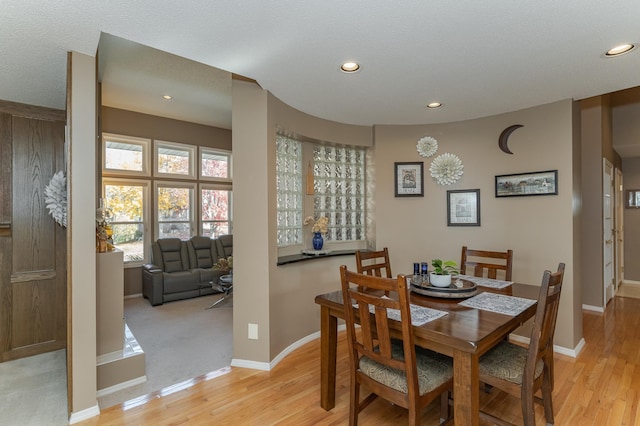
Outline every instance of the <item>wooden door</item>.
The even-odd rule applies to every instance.
[[[7,104],[0,104],[0,158],[0,284],[0,361],[2,362],[66,347],[66,231],[51,218],[44,202],[44,191],[54,173],[64,168],[64,121],[35,118],[31,107],[28,114],[7,112]]]

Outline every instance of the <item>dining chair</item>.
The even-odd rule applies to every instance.
[[[553,341],[562,285],[565,267],[565,263],[560,263],[557,272],[544,271],[533,324],[530,341],[528,348],[504,341],[500,343],[481,357],[479,363],[479,369],[480,381],[502,390],[510,394],[521,398],[521,403],[524,425],[529,426],[535,425],[534,401],[543,404],[547,424],[554,424],[552,398],[554,369],[553,364]],[[481,411],[480,416],[500,425],[510,424],[487,413]],[[535,395],[540,390],[542,397]]]
[[[359,250],[355,252],[356,260],[357,272],[361,274],[373,275],[379,277],[386,276],[386,278],[392,278],[391,268],[390,264],[388,248],[386,247],[378,251],[365,251]],[[384,269],[385,275],[382,275]]]
[[[490,251],[473,249],[469,249],[463,245],[460,266],[460,273],[473,276],[490,278],[495,279],[503,279],[506,281],[511,281],[512,277],[513,250],[508,250],[504,252],[496,251]],[[504,271],[501,278],[498,274],[499,271]]]
[[[415,346],[410,310],[409,293],[404,274],[394,278],[378,277],[349,271],[343,264],[340,269],[343,297],[345,301],[345,319],[347,329],[350,365],[350,401],[349,424],[353,426],[357,425],[359,413],[378,396],[407,409],[410,425],[420,425],[421,409],[440,396],[441,424],[452,421],[449,399],[453,384],[452,362],[450,358]],[[402,340],[392,339],[389,327],[393,315],[399,313]],[[371,393],[360,401],[360,385],[364,385]],[[360,325],[357,332],[356,324]],[[389,297],[382,295],[388,293]]]

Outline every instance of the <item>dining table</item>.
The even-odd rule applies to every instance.
[[[410,291],[410,304],[445,312],[443,316],[420,325],[413,325],[415,345],[453,357],[453,411],[455,424],[464,425],[479,425],[479,404],[480,394],[479,371],[479,358],[486,352],[535,315],[537,294],[539,287],[523,284],[512,283],[498,289],[478,285],[476,295],[470,299],[435,297]],[[321,336],[321,407],[330,411],[335,405],[337,340],[338,334],[338,319],[344,320],[344,305],[341,290],[315,296],[315,303],[320,306]],[[464,301],[479,298],[485,292],[530,303],[519,312],[503,313],[486,309],[483,305],[473,306],[465,306]],[[401,327],[400,322],[390,321],[391,334],[396,337],[400,337]]]

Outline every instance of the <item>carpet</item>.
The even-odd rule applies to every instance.
[[[103,409],[225,367],[230,366],[233,354],[232,345],[232,313],[233,299],[229,298],[212,309],[205,309],[222,296],[219,294],[172,302],[153,307],[143,297],[125,299],[124,304],[125,321],[145,353],[146,382],[102,396],[98,398],[99,406]]]

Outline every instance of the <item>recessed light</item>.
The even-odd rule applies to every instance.
[[[172,98],[172,96],[168,95],[163,95],[163,99],[167,100],[171,100]]]
[[[442,106],[442,103],[438,102],[432,102],[427,105],[427,108],[432,108],[430,109],[438,108]]]
[[[622,44],[615,47],[607,51],[605,54],[606,57],[612,57],[619,56],[621,55],[629,52],[635,48],[635,44],[630,44],[626,43],[628,44]]]
[[[346,73],[352,73],[356,72],[360,70],[360,66],[358,63],[350,61],[351,62],[346,62],[341,65],[340,67],[341,71],[342,71]]]

